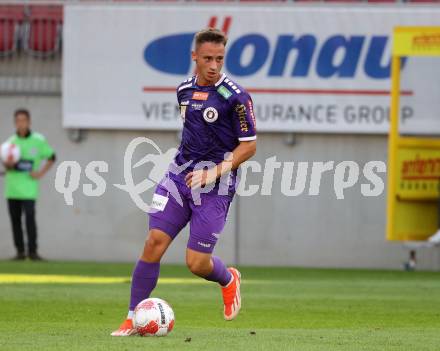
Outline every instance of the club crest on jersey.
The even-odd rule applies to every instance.
[[[209,94],[210,93],[206,92],[195,91],[193,94],[192,99],[195,100],[206,101],[208,98]]]
[[[209,107],[205,109],[203,113],[203,117],[206,122],[211,123],[215,122],[218,118],[218,111],[213,107]]]

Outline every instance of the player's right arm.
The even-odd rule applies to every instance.
[[[7,170],[11,170],[15,168],[15,163],[12,161],[4,161],[6,162],[2,162],[4,166]]]
[[[7,170],[11,170],[15,169],[17,163],[15,161],[11,160],[2,160],[2,163],[5,169]]]
[[[185,180],[188,187],[194,188],[198,188],[214,182],[219,178],[233,170],[237,169],[242,164],[256,154],[256,140],[252,140],[250,141],[241,141],[237,147],[227,156],[225,160],[218,164],[214,167],[209,169],[202,169],[191,172],[186,175]]]
[[[15,168],[16,164],[17,163],[12,160],[5,160],[1,159],[3,167],[7,170],[13,170]],[[12,143],[13,137],[14,136],[10,136],[5,142],[6,143]]]

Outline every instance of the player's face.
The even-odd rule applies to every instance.
[[[203,85],[212,85],[219,80],[221,71],[224,63],[225,47],[222,43],[205,42],[200,45],[196,50],[192,52],[192,58],[196,63],[196,67],[198,78],[198,84]]]
[[[18,114],[15,118],[15,126],[18,133],[23,135],[27,133],[29,131],[30,127],[30,119],[24,114]]]

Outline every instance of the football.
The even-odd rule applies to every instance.
[[[19,161],[20,157],[20,151],[19,147],[14,144],[7,142],[6,142],[1,145],[1,160],[4,162],[12,162],[16,163]]]
[[[144,336],[165,336],[171,332],[174,326],[175,320],[174,313],[170,305],[164,300],[157,298],[149,298],[140,302],[135,308],[133,318],[133,324],[139,335]]]

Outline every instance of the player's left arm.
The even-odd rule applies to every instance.
[[[43,177],[51,168],[55,162],[56,160],[56,156],[55,152],[51,146],[49,144],[44,137],[43,137],[41,145],[41,157],[46,160],[46,161],[42,167],[38,170],[30,173],[31,177],[35,179],[39,179]]]
[[[237,169],[243,163],[255,155],[257,146],[256,135],[256,123],[253,108],[252,100],[248,94],[244,94],[233,103],[233,113],[232,120],[234,131],[239,141],[239,145],[230,153],[226,156],[224,161],[218,164],[214,167],[207,170],[200,170],[189,173],[185,179],[188,186],[193,188],[202,187],[207,184],[213,183],[219,178],[233,170]]]
[[[31,172],[31,174],[32,178],[36,179],[40,179],[41,178],[48,172],[55,162],[55,158],[48,159],[41,168],[40,170]]]

